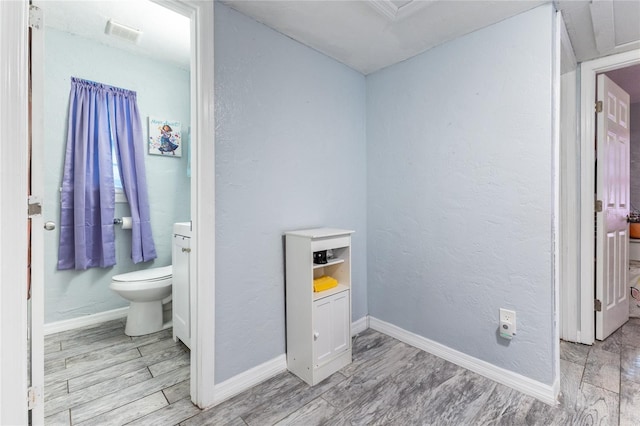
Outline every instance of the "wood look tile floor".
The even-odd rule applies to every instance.
[[[45,424],[50,425],[240,425],[414,425],[548,425],[552,424],[617,425],[640,425],[640,320],[634,318],[607,340],[591,347],[561,341],[561,402],[553,407],[373,330],[367,330],[354,338],[353,363],[312,388],[290,373],[284,372],[205,412],[192,405],[189,396],[189,351],[185,346],[172,340],[171,329],[150,335],[133,338],[124,335],[124,320],[119,320],[48,336],[45,340]]]

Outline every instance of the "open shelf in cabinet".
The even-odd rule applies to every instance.
[[[315,264],[314,262],[313,269],[315,269],[321,268],[325,267],[342,263],[344,263],[344,259],[340,258],[336,258],[334,259],[328,260],[326,264]]]

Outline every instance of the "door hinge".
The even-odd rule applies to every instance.
[[[594,209],[595,212],[601,212],[603,211],[603,207],[602,200],[595,200],[595,204]]]
[[[29,27],[39,30],[42,26],[43,18],[43,14],[41,9],[36,6],[31,5],[29,9]]]
[[[598,312],[601,312],[602,310],[602,303],[599,299],[595,299],[594,302],[594,310]]]
[[[597,101],[595,105],[595,109],[596,113],[599,113],[603,111],[603,102],[601,101]]]
[[[29,387],[27,391],[27,399],[28,409],[31,410],[37,406],[40,402],[41,401],[39,389],[34,387]]]
[[[28,217],[32,217],[37,216],[42,214],[42,206],[39,197],[33,196],[29,196],[28,201]]]

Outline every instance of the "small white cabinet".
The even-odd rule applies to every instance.
[[[174,341],[181,340],[186,346],[190,348],[190,297],[191,293],[190,282],[190,241],[191,231],[189,222],[175,223],[174,228],[172,258],[173,271],[172,282],[172,306],[173,328],[173,337]]]
[[[351,235],[354,231],[330,228],[318,228],[285,233],[286,279],[287,357],[288,369],[309,384],[314,385],[350,363],[352,359],[351,336]],[[337,287],[314,293],[313,280],[322,276],[330,276],[338,281]],[[329,254],[321,260],[327,263],[314,263],[314,254],[318,252]]]

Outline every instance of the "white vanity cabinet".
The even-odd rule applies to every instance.
[[[191,293],[190,282],[190,256],[191,224],[188,222],[174,223],[172,259],[172,267],[173,271],[172,282],[172,306],[173,328],[173,337],[174,341],[181,340],[187,347],[191,348],[190,341],[190,299]]]
[[[350,363],[352,359],[351,336],[351,235],[354,231],[330,228],[318,228],[285,233],[286,280],[287,356],[288,369],[310,385],[314,385]],[[338,281],[337,287],[314,293],[313,280],[322,276],[330,276]],[[314,264],[314,252],[326,252],[330,253],[324,264]]]

